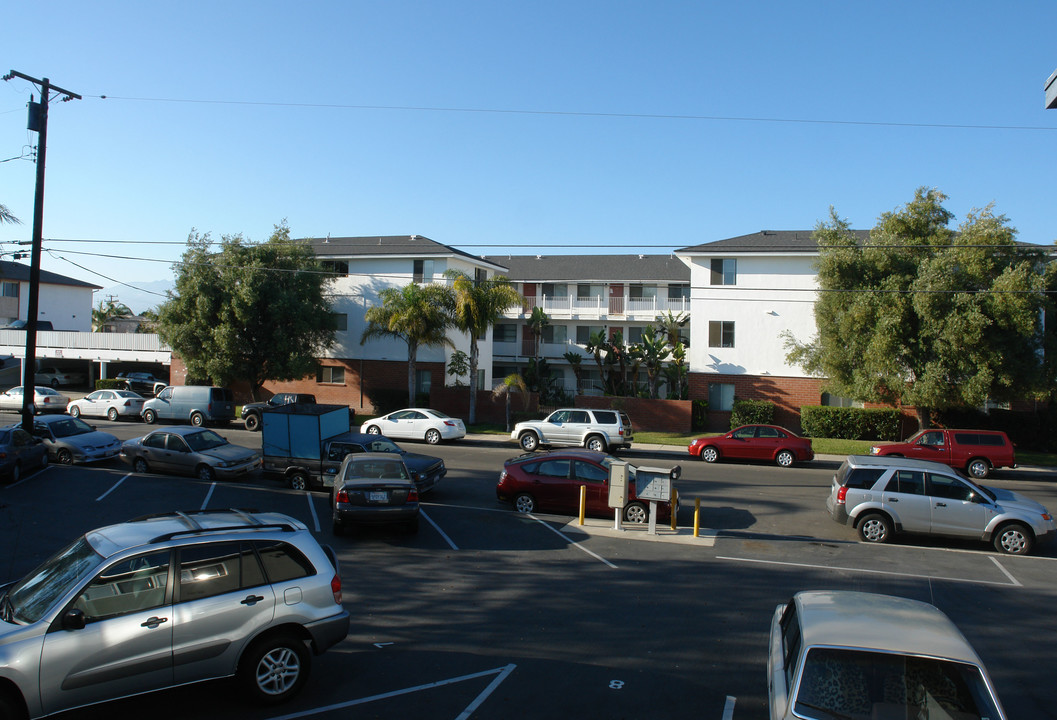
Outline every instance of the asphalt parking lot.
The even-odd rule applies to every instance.
[[[205,483],[189,478],[133,474],[124,464],[50,467],[0,491],[0,579],[16,578],[77,535],[91,528],[152,512],[209,507],[247,507],[285,512],[304,522],[339,552],[346,605],[354,617],[348,639],[317,659],[305,693],[275,711],[249,710],[221,682],[107,705],[115,713],[140,712],[147,701],[155,718],[248,716],[267,718],[509,718],[513,717],[640,718],[767,718],[765,660],[768,626],[773,608],[798,590],[832,588],[887,592],[932,602],[951,615],[984,659],[1011,718],[1056,717],[1049,707],[1049,669],[1057,665],[1054,542],[1027,558],[1001,556],[979,542],[953,545],[915,538],[884,547],[860,544],[852,531],[832,523],[822,505],[836,464],[828,460],[786,470],[764,465],[706,465],[680,454],[633,450],[626,459],[656,465],[682,464],[680,533],[612,530],[612,519],[595,519],[582,529],[569,516],[520,516],[495,500],[494,488],[503,459],[519,453],[513,444],[465,442],[435,447],[405,443],[415,451],[444,457],[449,475],[424,502],[425,519],[417,536],[376,528],[337,538],[331,536],[326,494],[296,492],[263,477],[232,483]],[[1046,472],[1007,471],[988,482],[1024,492],[1057,509],[1057,478]],[[146,425],[95,421],[96,425],[125,439],[146,433]],[[221,431],[234,442],[259,448],[260,435],[232,427]],[[702,498],[702,537],[691,538],[693,499]],[[97,709],[66,714],[68,718],[100,717]]]

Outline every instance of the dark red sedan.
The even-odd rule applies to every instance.
[[[586,487],[586,514],[599,517],[613,517],[613,509],[609,507],[609,467],[614,462],[621,462],[618,458],[604,453],[584,450],[565,450],[521,455],[506,461],[496,488],[497,499],[512,503],[518,512],[527,513],[543,510],[575,514],[579,513],[580,486]],[[623,520],[634,523],[646,523],[649,518],[648,501],[638,499],[635,492],[637,467],[628,464],[627,501],[623,509]],[[671,517],[671,502],[657,502],[657,518],[668,522]]]
[[[814,454],[810,439],[800,437],[788,429],[771,425],[746,425],[737,428],[721,436],[697,438],[687,447],[690,455],[711,463],[720,460],[758,460],[771,461],[782,467],[789,467],[798,462],[805,462],[814,459]]]

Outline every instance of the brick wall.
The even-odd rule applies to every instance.
[[[773,402],[775,406],[774,423],[800,433],[800,407],[807,405],[820,405],[822,379],[807,378],[689,373],[689,394],[691,399],[708,400],[708,384],[713,383],[734,384],[735,399],[743,399]],[[730,412],[719,411],[709,408],[707,415],[707,429],[716,432],[730,430]]]
[[[430,395],[430,407],[468,422],[470,393],[468,387],[446,387],[432,389]],[[491,391],[477,391],[476,422],[497,424],[505,427],[506,417],[506,397],[493,398]],[[529,393],[527,410],[524,395],[515,392],[511,397],[510,410],[512,418],[528,413],[538,416],[539,412],[538,393]]]
[[[612,408],[622,410],[631,418],[633,431],[643,431],[691,433],[691,401],[664,400],[624,397],[606,397],[578,395],[575,399],[575,407],[606,409]]]

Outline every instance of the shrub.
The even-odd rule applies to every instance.
[[[806,406],[801,408],[801,423],[804,435],[808,437],[859,440],[869,440],[892,441],[899,439],[899,429],[900,411],[895,409],[873,409],[818,406]]]
[[[707,424],[707,414],[708,402],[704,400],[693,400],[691,407],[691,428],[693,432],[705,431]]]
[[[106,378],[104,379],[97,379],[95,382],[95,390],[104,389],[127,389],[127,384],[124,379],[116,378]]]
[[[767,401],[745,400],[734,400],[730,421],[732,429],[747,424],[772,424],[774,417],[774,403]]]

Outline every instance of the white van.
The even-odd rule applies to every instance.
[[[159,420],[187,421],[196,426],[202,426],[208,423],[225,424],[235,419],[235,404],[233,393],[227,388],[208,386],[169,386],[144,403],[141,416],[146,423],[152,424]]]

